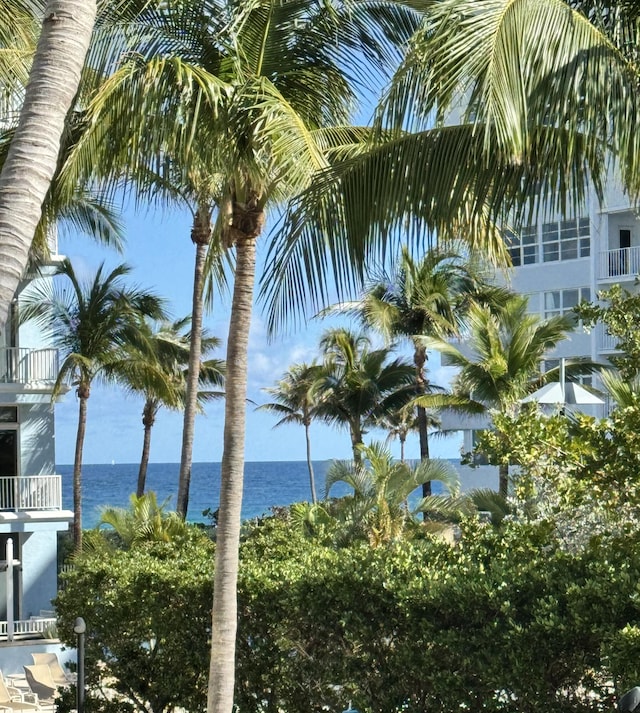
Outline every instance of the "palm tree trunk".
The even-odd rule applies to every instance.
[[[401,463],[405,463],[405,448],[406,436],[401,436],[399,437],[400,443],[400,459]]]
[[[317,498],[316,493],[314,471],[311,456],[311,452],[310,431],[309,424],[305,424],[306,448],[307,462],[309,474],[311,495],[313,504],[317,504]]]
[[[42,29],[32,67],[18,126],[0,176],[0,325],[6,322],[11,302],[27,264],[28,255],[36,227],[41,217],[41,208],[56,170],[61,138],[67,115],[76,94],[95,19],[96,0],[49,0],[46,7]]]
[[[143,411],[144,436],[143,441],[143,446],[137,482],[136,496],[139,498],[144,494],[150,450],[151,430],[155,420],[155,410],[153,402],[148,399],[145,403]]]
[[[419,438],[420,454],[420,458],[421,462],[428,460],[430,456],[428,438],[428,427],[426,409],[422,406],[417,406],[417,418]],[[416,345],[414,352],[414,361],[416,369],[416,378],[419,394],[426,394],[427,387],[427,383],[424,366],[427,360],[426,349],[421,345]],[[422,497],[428,497],[432,494],[431,483],[432,482],[428,481],[422,484]],[[422,515],[426,520],[426,513]]]
[[[83,448],[85,436],[88,393],[88,389],[81,385],[78,389],[79,405],[79,413],[74,460],[73,479],[73,493],[74,513],[73,536],[75,551],[78,552],[82,549],[82,466]]]
[[[502,462],[499,466],[499,494],[506,498],[508,494],[509,474],[509,465]]]
[[[196,246],[193,287],[192,308],[192,318],[190,338],[190,348],[185,403],[178,491],[176,510],[185,520],[187,515],[189,496],[198,389],[198,384],[200,375],[203,303],[204,268],[211,234],[211,216],[208,207],[200,206],[195,214],[191,237]]]
[[[224,445],[221,469],[221,484],[215,558],[215,573],[212,615],[212,636],[207,713],[232,713],[235,676],[235,644],[237,625],[237,582],[244,462],[248,360],[247,356],[255,276],[255,237],[245,236],[237,240],[236,271],[228,337],[226,361]]]

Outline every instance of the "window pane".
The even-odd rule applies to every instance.
[[[570,240],[561,242],[561,248],[562,260],[570,260],[578,258],[578,250],[577,239]]]
[[[571,309],[576,306],[579,302],[579,296],[580,292],[577,288],[563,291],[563,308],[565,311]]]
[[[545,244],[543,247],[543,258],[544,262],[557,261],[559,258],[558,243],[553,243],[549,244]]]
[[[545,311],[554,310],[559,310],[561,306],[561,295],[560,291],[554,291],[550,292],[544,292],[544,303]]]

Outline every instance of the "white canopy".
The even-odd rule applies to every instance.
[[[533,402],[537,402],[543,404],[560,404],[574,405],[603,404],[604,401],[577,383],[568,382],[564,384],[557,382],[547,384],[528,396],[521,400],[522,403]]]

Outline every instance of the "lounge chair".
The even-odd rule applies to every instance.
[[[56,653],[31,653],[33,663],[37,665],[48,665],[53,679],[57,686],[62,687],[68,686],[76,681],[76,677],[63,669]]]
[[[57,691],[57,687],[51,673],[49,666],[45,664],[36,664],[32,665],[25,665],[24,669],[27,682],[31,690],[38,698],[39,703],[46,705],[52,705]]]
[[[41,711],[40,706],[35,702],[30,702],[25,700],[23,695],[18,689],[8,686],[0,672],[0,707],[15,710],[22,710]]]

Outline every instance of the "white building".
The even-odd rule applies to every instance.
[[[535,225],[524,227],[519,234],[511,236],[509,249],[514,266],[508,277],[509,287],[529,297],[529,310],[547,318],[568,312],[583,300],[594,301],[598,292],[619,283],[631,291],[640,272],[640,220],[631,208],[629,201],[616,181],[609,181],[602,206],[592,191],[580,213],[574,217],[545,218]],[[605,362],[614,351],[615,342],[599,324],[590,334],[579,326],[550,356],[550,367],[562,357],[587,357],[594,361]],[[446,413],[442,427],[463,430],[463,452],[472,451],[475,431],[489,426],[487,417],[466,418]],[[461,468],[463,480],[467,487],[497,487],[497,469],[490,466],[481,466],[473,469]],[[603,416],[603,407],[590,407],[584,409],[597,416]]]
[[[8,322],[0,332],[0,670],[5,674],[22,673],[22,665],[31,663],[30,651],[56,651],[55,622],[51,602],[58,590],[57,573],[58,532],[67,530],[73,518],[72,511],[63,509],[61,476],[55,473],[54,415],[52,399],[52,388],[58,373],[58,354],[43,338],[39,330],[32,324],[18,325],[20,293],[28,283],[28,279],[21,284],[13,304]]]

